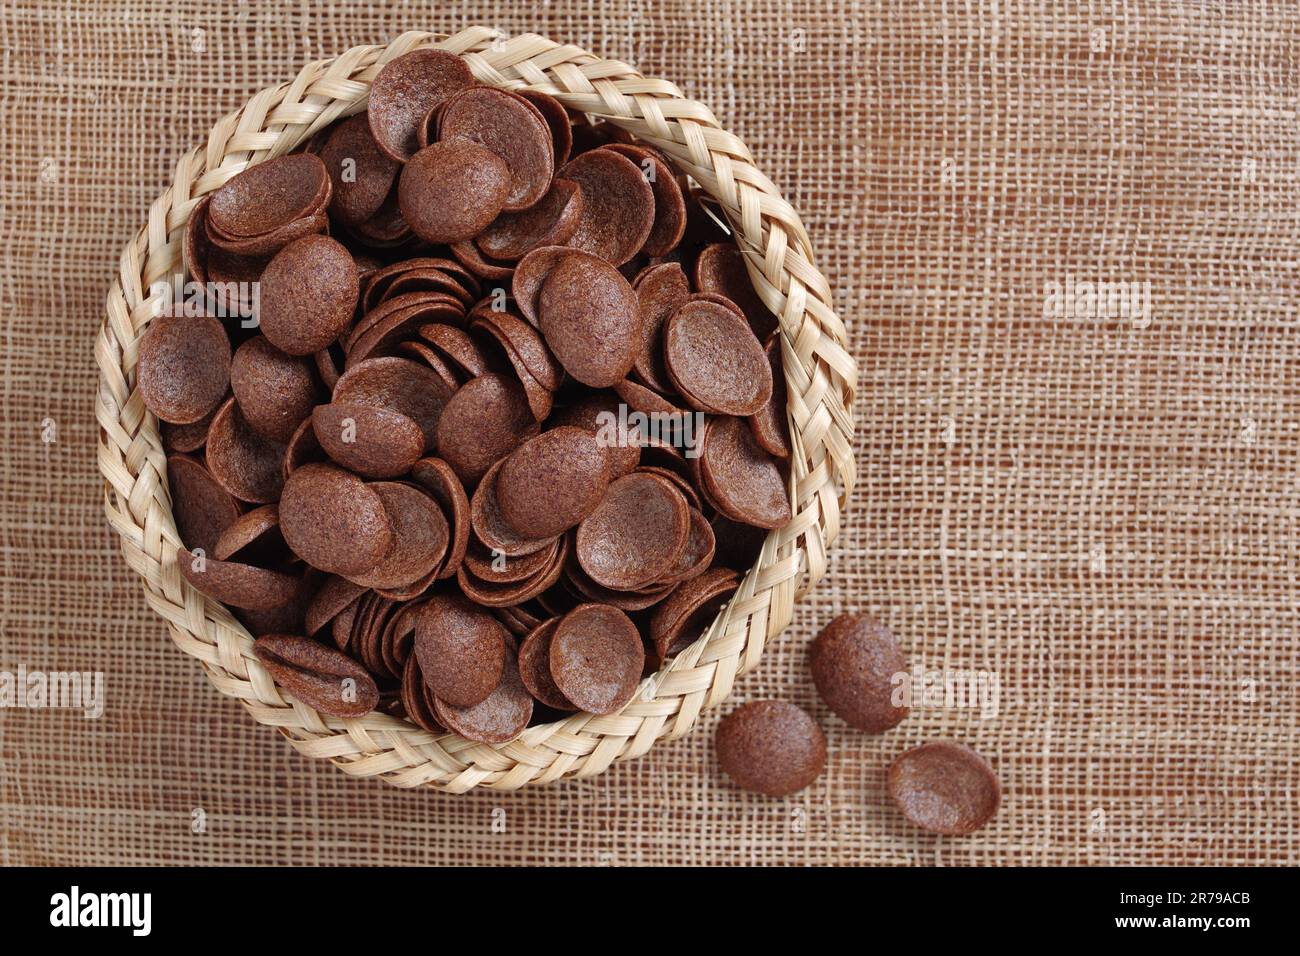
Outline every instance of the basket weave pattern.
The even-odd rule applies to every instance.
[[[502,790],[602,772],[612,761],[642,755],[658,740],[687,734],[702,711],[727,698],[735,678],[757,664],[766,644],[791,621],[794,603],[821,578],[854,480],[851,410],[856,371],[827,281],[815,267],[808,237],[796,213],[757,168],[745,144],[720,126],[706,106],[688,99],[668,81],[643,77],[628,65],[529,34],[508,39],[476,26],[448,38],[421,32],[405,33],[386,46],[354,47],[336,58],[309,64],[290,83],[262,91],[213,127],[206,144],[178,160],[172,185],[152,204],[147,225],[125,246],[107,301],[107,315],[95,345],[101,381],[96,403],[106,516],[119,535],[126,562],[143,577],[145,597],[166,622],[177,647],[201,661],[215,688],[241,701],[257,721],[279,728],[301,754],[330,760],[349,775],[381,777],[394,785],[464,792],[479,786]],[[138,340],[159,303],[150,286],[180,273],[182,229],[198,200],[250,165],[286,153],[338,118],[363,110],[370,83],[385,62],[427,45],[463,55],[478,82],[511,89],[532,88],[551,94],[567,107],[614,123],[664,152],[718,201],[742,247],[757,294],[780,320],[792,439],[792,522],[768,536],[756,564],[705,635],[644,682],[634,700],[614,716],[575,715],[553,724],[531,727],[510,744],[484,745],[452,735],[433,735],[407,722],[378,713],[357,719],[329,718],[281,694],[252,653],[252,636],[224,607],[187,585],[176,568],[177,535],[166,485],[166,459],[156,423],[134,388]]]

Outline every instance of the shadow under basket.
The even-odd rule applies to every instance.
[[[152,205],[147,223],[124,248],[95,348],[101,380],[96,404],[106,512],[128,563],[143,579],[145,595],[181,650],[199,660],[217,690],[240,700],[258,722],[276,727],[304,756],[331,761],[350,776],[382,778],[395,785],[463,793],[479,786],[500,790],[602,773],[612,762],[642,755],[659,740],[688,734],[703,711],[725,700],[737,676],[756,666],[769,640],[789,625],[795,604],[823,575],[854,480],[851,413],[856,371],[827,281],[814,265],[809,239],[796,213],[756,167],[745,144],[720,126],[706,106],[688,99],[669,81],[644,77],[628,65],[529,34],[507,39],[484,27],[474,27],[450,37],[410,31],[386,46],[356,46],[335,58],[309,64],[290,83],[262,91],[214,126],[205,143],[176,162],[174,181]],[[793,518],[788,525],[768,534],[755,565],[742,578],[737,592],[701,636],[642,682],[634,699],[612,716],[577,715],[527,729],[512,742],[490,746],[450,734],[434,735],[403,719],[377,713],[350,720],[325,716],[281,692],[253,652],[253,638],[226,607],[193,589],[176,570],[178,538],[167,487],[166,456],[157,424],[135,388],[138,342],[164,294],[157,289],[182,275],[181,236],[198,201],[248,166],[292,151],[325,126],[364,108],[371,82],[385,62],[425,46],[462,55],[478,83],[505,88],[539,90],[597,121],[607,121],[662,152],[716,202],[744,255],[757,297],[779,318],[792,450],[789,484]]]

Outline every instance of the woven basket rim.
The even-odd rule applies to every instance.
[[[483,26],[450,35],[408,31],[384,46],[360,46],[306,66],[290,82],[263,90],[214,125],[205,144],[178,159],[173,182],[152,204],[147,224],[125,245],[95,346],[100,379],[97,405],[99,466],[105,481],[105,511],[129,564],[142,578],[145,595],[180,649],[199,660],[214,687],[244,704],[256,721],[277,727],[299,752],[328,760],[352,776],[378,776],[396,785],[463,793],[478,786],[502,790],[601,773],[614,761],[640,756],[659,740],[688,734],[700,713],[727,698],[735,678],[757,664],[767,642],[789,625],[794,605],[820,580],[854,482],[852,405],[857,366],[847,351],[845,329],[833,310],[829,284],[813,264],[811,245],[797,214],[755,165],[745,144],[721,127],[706,106],[687,98],[669,81],[644,77],[630,66],[530,33],[509,38]],[[378,713],[355,719],[325,717],[280,692],[252,652],[252,637],[224,606],[193,589],[176,571],[177,536],[166,481],[166,458],[156,421],[133,388],[137,343],[160,299],[154,283],[181,274],[180,236],[197,201],[246,167],[290,151],[325,126],[364,107],[371,80],[383,63],[423,46],[462,54],[480,84],[547,91],[569,107],[612,122],[662,150],[718,202],[745,256],[755,291],[779,319],[793,450],[791,457],[792,522],[767,536],[757,562],[703,636],[642,682],[633,701],[614,716],[579,714],[528,729],[516,740],[500,745],[477,744],[453,734],[433,735],[405,720]]]

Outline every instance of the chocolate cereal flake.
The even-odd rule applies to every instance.
[[[606,605],[584,603],[566,614],[556,627],[550,642],[550,673],[559,692],[582,711],[598,714],[614,714],[633,699],[640,681],[644,659],[644,651],[637,629],[624,612]]]
[[[892,703],[896,676],[907,671],[907,662],[891,632],[867,614],[847,613],[836,617],[822,630],[812,644],[810,658],[812,676],[819,694],[832,711],[851,726],[869,733],[881,733],[895,726],[907,716],[909,708]]]
[[[888,792],[903,816],[913,824],[936,833],[951,835],[967,835],[985,825],[997,811],[1002,796],[997,775],[982,757],[969,748],[953,742],[932,742],[909,750],[897,757],[889,768],[887,778]]]
[[[378,704],[379,694],[373,679],[363,667],[342,654],[303,637],[291,635],[271,634],[259,638],[254,645],[254,652],[278,685],[310,707],[324,714],[339,717],[358,717],[370,712]]]
[[[230,383],[231,347],[227,334],[219,321],[209,316],[188,316],[178,313],[159,315],[152,320],[140,340],[137,369],[139,391],[146,407],[162,421],[182,425],[196,422],[208,416],[221,401]]]
[[[333,465],[310,463],[295,470],[286,481],[280,503],[281,530],[289,547],[312,566],[321,570],[347,576],[364,574],[378,566],[392,546],[393,534],[392,524],[381,497],[354,475]]]
[[[418,148],[418,130],[430,112],[442,105],[454,94],[472,86],[474,78],[464,60],[455,54],[443,50],[423,49],[407,53],[385,64],[372,82],[368,103],[368,118],[374,141],[394,161],[406,162]]]
[[[798,707],[783,701],[763,700],[744,705],[731,712],[718,725],[715,740],[715,747],[721,769],[741,788],[769,796],[780,797],[791,795],[811,785],[822,772],[826,757],[826,742],[823,732],[812,717]]]

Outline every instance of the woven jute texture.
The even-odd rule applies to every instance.
[[[422,21],[411,7],[337,3],[285,9],[253,4],[7,4],[0,16],[5,176],[0,177],[0,303],[5,304],[0,670],[103,671],[106,711],[95,721],[68,710],[0,710],[0,863],[1009,863],[1296,862],[1296,723],[1300,388],[1296,383],[1297,35],[1294,11],[1262,4],[1001,5],[981,10],[942,4],[707,3],[483,5]],[[673,81],[741,139],[803,219],[860,367],[855,500],[830,556],[830,575],[794,611],[794,623],[693,733],[595,777],[544,788],[452,796],[355,780],[298,753],[219,693],[169,639],[104,523],[95,448],[93,344],[118,256],[187,151],[254,92],[294,76],[306,62],[416,29],[453,32],[475,22],[549,35]],[[995,709],[922,703],[897,730],[877,738],[851,733],[819,704],[806,674],[806,642],[835,612],[873,610],[925,670],[982,672],[1000,687]],[[809,708],[829,732],[828,772],[809,790],[783,802],[752,798],[729,787],[711,759],[712,724],[733,702],[778,695]],[[911,831],[882,798],[883,766],[906,747],[939,737],[964,740],[991,758],[1004,784],[1004,806],[989,828],[961,841]],[[1080,290],[1097,281],[1138,291],[1138,316],[1104,296],[1100,312]]]

